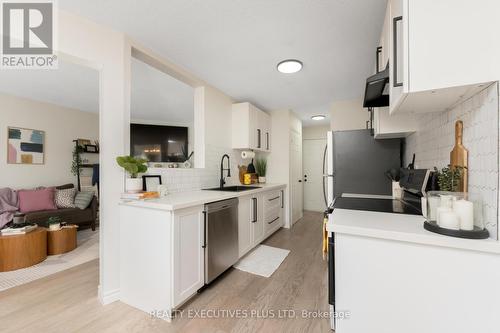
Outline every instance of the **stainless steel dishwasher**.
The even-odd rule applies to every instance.
[[[238,198],[225,200],[211,203],[205,205],[205,241],[204,245],[205,249],[205,284],[209,284],[221,274],[237,262],[239,254],[238,241]]]

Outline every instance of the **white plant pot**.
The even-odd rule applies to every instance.
[[[258,177],[259,184],[260,183],[266,183],[266,177]]]
[[[51,231],[55,231],[60,230],[61,226],[60,223],[56,223],[58,224],[50,224],[49,226],[49,230]]]
[[[127,178],[126,180],[125,189],[127,193],[138,193],[142,191],[143,189],[143,185],[142,178]]]

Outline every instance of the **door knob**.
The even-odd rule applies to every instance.
[[[303,181],[302,180],[298,180],[299,183]]]

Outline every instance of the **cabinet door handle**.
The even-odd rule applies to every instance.
[[[393,87],[396,87],[403,86],[403,83],[398,81],[398,38],[399,34],[398,29],[398,24],[401,20],[401,23],[403,18],[402,16],[398,16],[398,17],[393,18]]]
[[[252,223],[258,222],[257,221],[257,198],[252,198],[253,204],[253,214]]]
[[[376,48],[376,72],[379,73],[381,71],[380,66],[380,56],[382,52],[382,46],[380,46]]]
[[[203,243],[202,248],[206,248],[207,244],[206,242],[207,238],[207,212],[205,211],[203,211],[204,219],[204,228],[203,239]]]
[[[270,133],[266,132],[266,150],[269,150],[269,134]]]
[[[285,191],[281,190],[281,208],[284,208],[284,192]]]
[[[259,129],[257,129],[257,148],[261,148],[261,130]]]
[[[270,224],[271,224],[275,222],[275,221],[279,219],[279,216],[277,217],[271,221],[267,223]]]
[[[275,197],[270,199],[268,199],[268,201],[272,201],[280,198],[280,196]]]

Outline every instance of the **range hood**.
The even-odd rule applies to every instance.
[[[368,108],[389,106],[389,67],[388,63],[384,70],[377,73],[367,78],[366,82],[364,100],[363,107]]]

